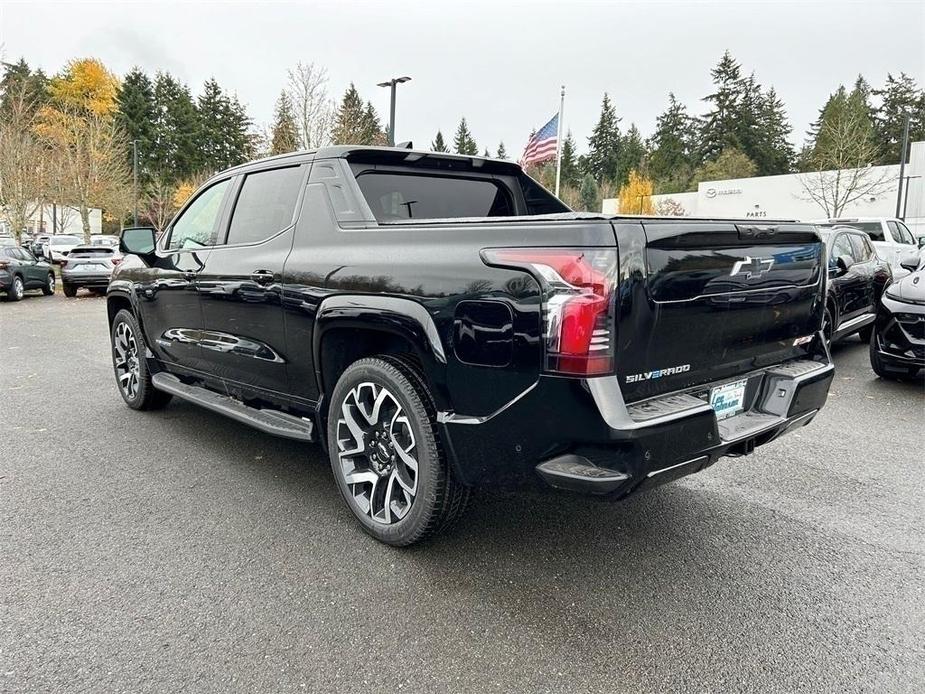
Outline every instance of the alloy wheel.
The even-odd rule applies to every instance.
[[[12,292],[14,296],[15,300],[19,300],[23,298],[24,292],[24,285],[22,279],[18,277],[15,277],[12,284]]]
[[[131,326],[127,322],[122,322],[117,326],[113,343],[115,367],[119,386],[128,399],[134,400],[138,392],[140,379],[140,366],[137,343]]]
[[[418,462],[416,456],[416,443],[410,422],[397,398],[386,387],[370,382],[363,382],[352,389],[343,400],[337,426],[337,445],[340,468],[348,489],[359,510],[376,522],[386,525],[396,523],[406,516],[414,500],[418,485]]]

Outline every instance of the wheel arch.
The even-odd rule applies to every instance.
[[[325,299],[319,307],[313,332],[313,361],[323,413],[327,407],[325,395],[331,392],[339,377],[350,364],[359,359],[379,354],[406,355],[417,366],[439,409],[446,409],[448,404],[446,388],[446,355],[435,324],[431,316],[421,304],[412,300],[395,297],[338,295]]]

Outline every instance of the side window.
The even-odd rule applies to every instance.
[[[866,239],[857,234],[850,234],[850,241],[853,251],[853,256],[856,262],[865,262],[870,259],[870,258],[867,252],[867,247],[865,243]]]
[[[909,244],[916,245],[916,242],[911,232],[905,224],[901,222],[897,222],[897,226],[901,234],[903,239],[903,243]]]
[[[893,240],[897,243],[903,243],[902,235],[895,221],[887,221],[887,226],[889,230]]]
[[[253,243],[267,239],[290,225],[303,176],[303,169],[298,166],[251,173],[245,177],[233,211],[226,244]]]
[[[231,180],[225,180],[211,186],[200,194],[173,223],[168,245],[169,250],[206,247],[214,245],[216,226],[221,208],[221,204]]]
[[[843,233],[837,236],[834,242],[830,259],[830,265],[834,267],[836,259],[841,256],[855,257],[847,234]]]

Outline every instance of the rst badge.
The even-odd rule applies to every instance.
[[[735,276],[740,274],[744,274],[746,279],[750,279],[753,277],[759,277],[769,271],[774,263],[774,258],[753,258],[749,256],[745,256],[742,260],[737,261],[730,272],[730,276]]]
[[[690,363],[682,365],[640,373],[627,375],[625,378],[625,383],[632,383],[658,379],[666,376],[684,373],[690,370]]]

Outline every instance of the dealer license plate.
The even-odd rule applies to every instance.
[[[719,420],[732,416],[740,412],[744,409],[744,399],[747,380],[741,380],[734,382],[725,384],[711,389],[710,394],[710,404]]]

